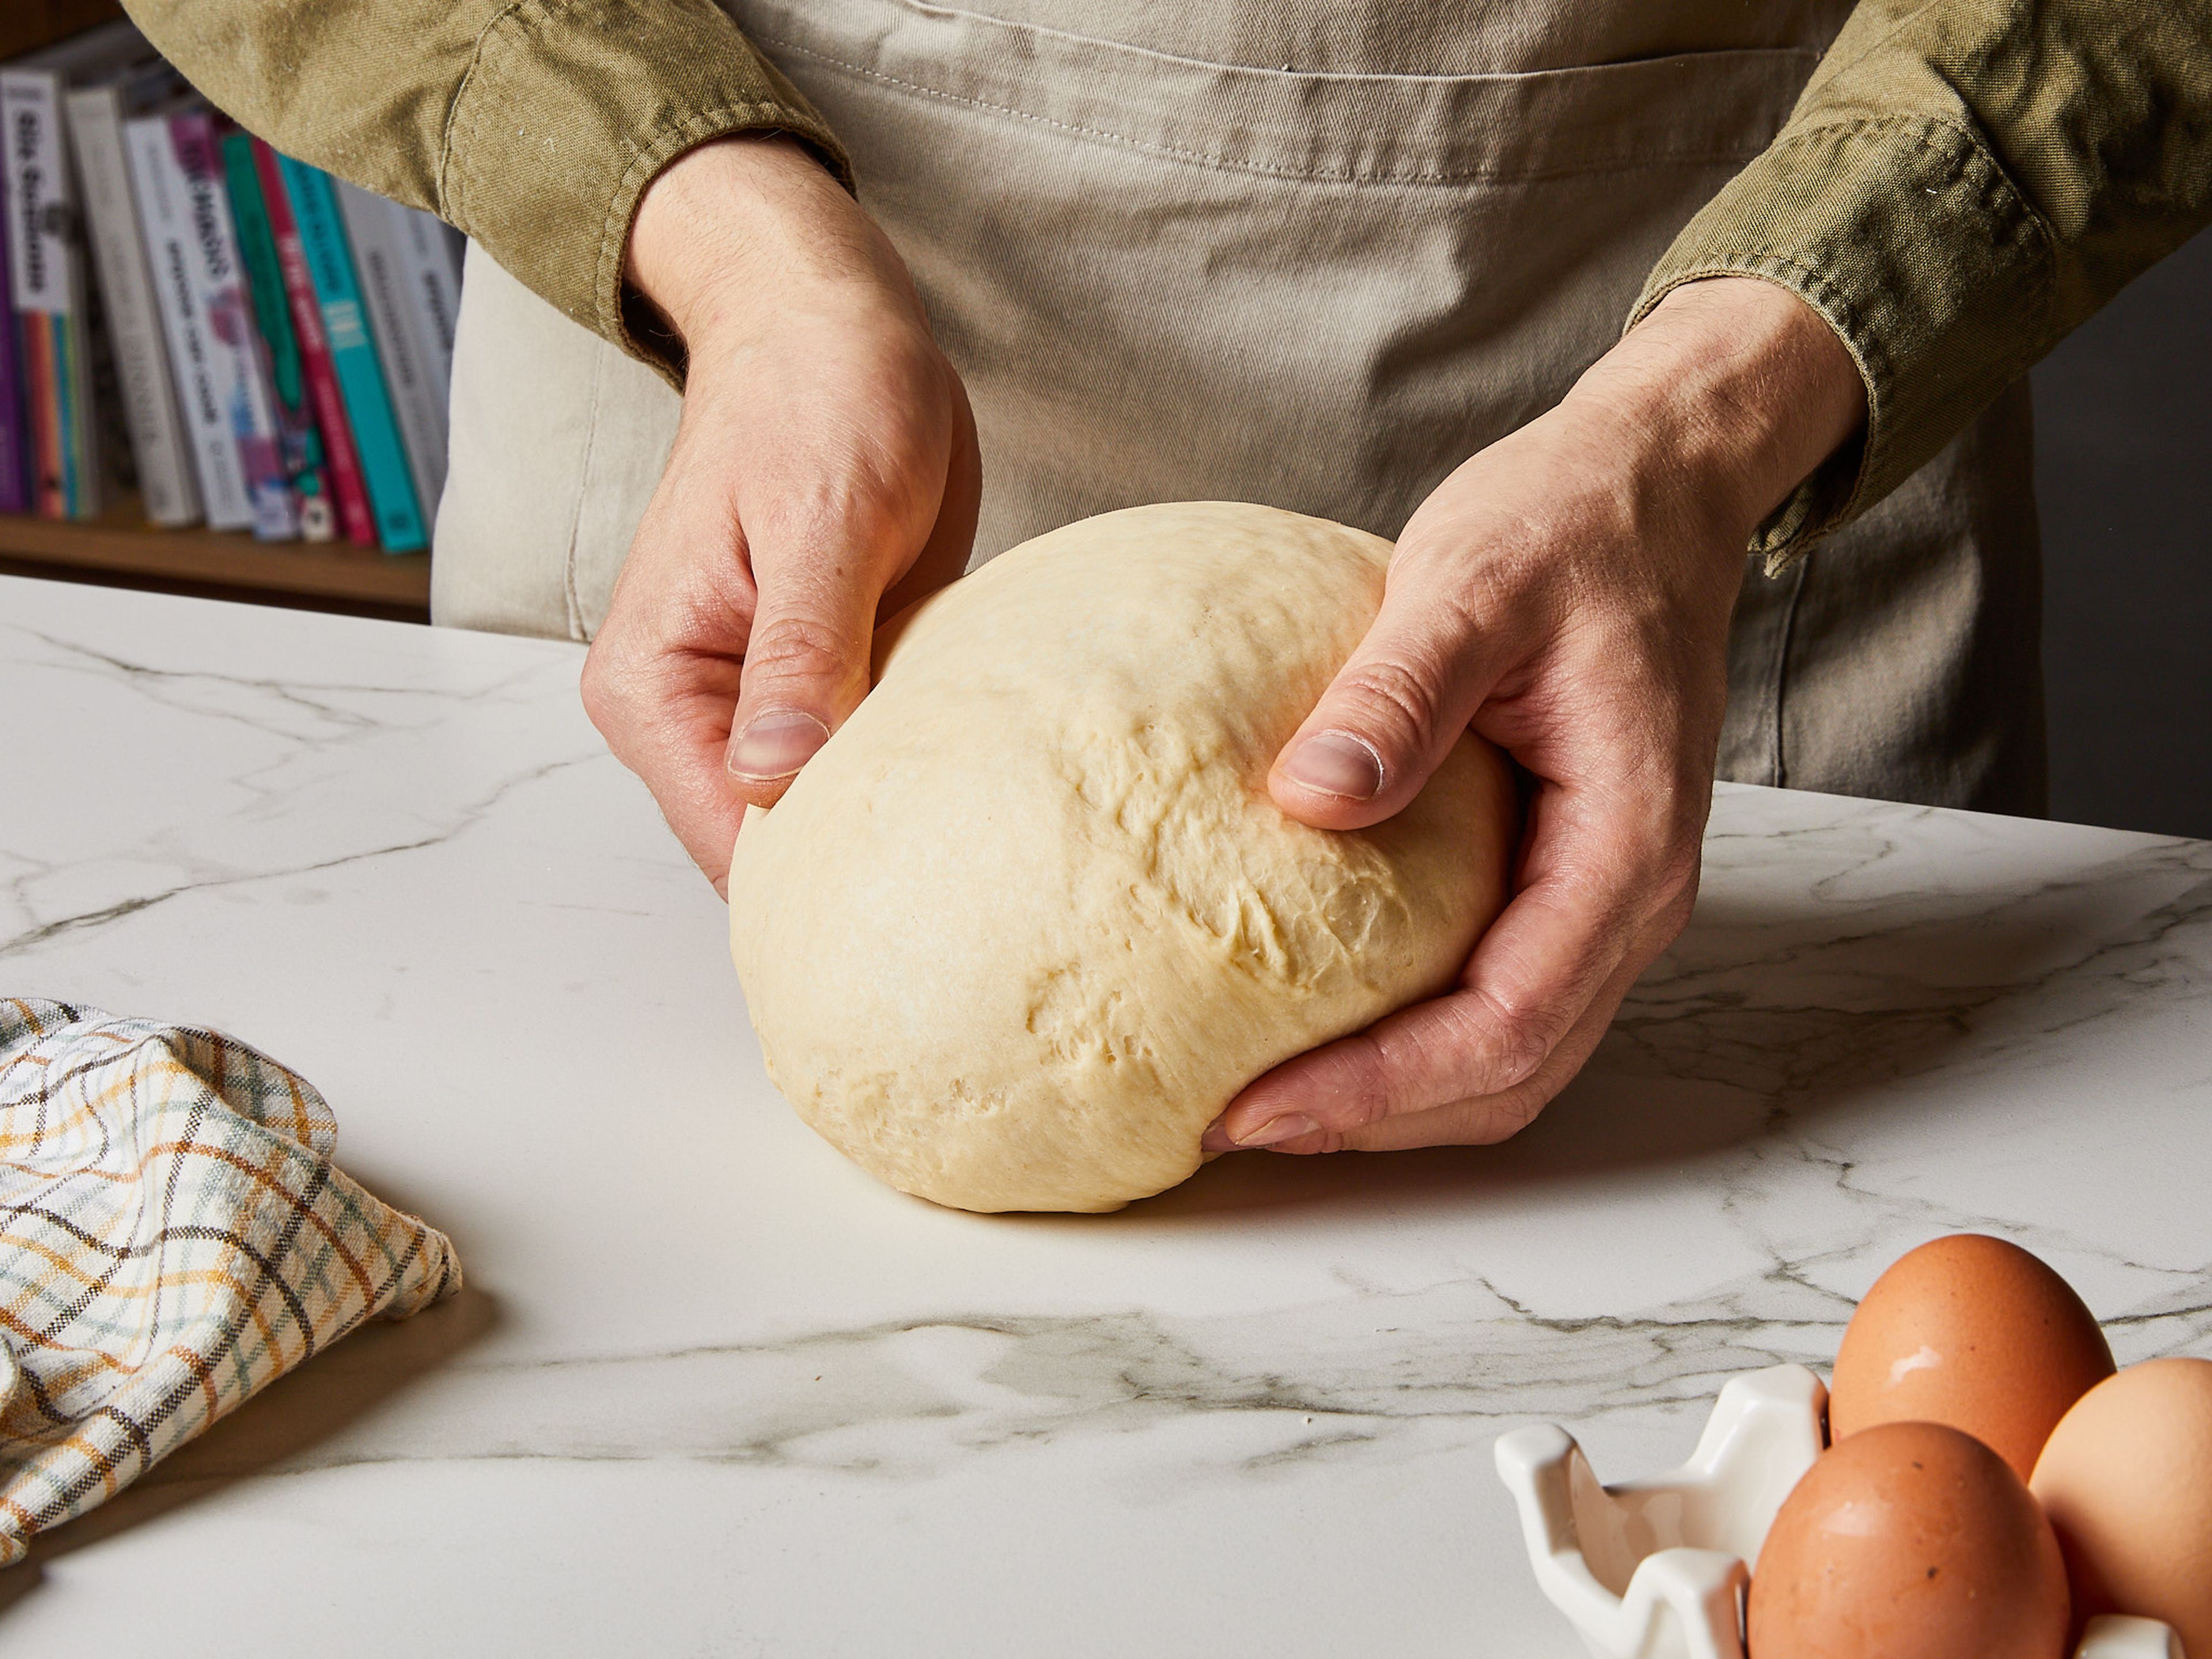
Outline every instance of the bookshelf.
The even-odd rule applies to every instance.
[[[426,554],[392,555],[343,544],[258,543],[249,534],[200,529],[166,530],[147,525],[137,500],[127,498],[94,520],[64,520],[0,514],[0,573],[66,579],[423,622],[428,618],[429,562]],[[118,0],[0,0],[0,62],[14,58],[122,15]]]
[[[298,602],[310,608],[426,622],[428,617],[429,560],[424,553],[393,555],[343,544],[258,543],[249,534],[197,529],[166,530],[147,526],[135,501],[127,501],[94,520],[67,521],[0,514],[0,571],[160,588],[267,603]]]
[[[4,8],[0,8],[0,61],[42,48],[58,40],[123,15],[118,0],[7,0]]]

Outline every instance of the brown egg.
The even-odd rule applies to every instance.
[[[1760,1552],[1747,1596],[1747,1643],[1750,1659],[2063,1659],[2070,1626],[2065,1569],[2050,1525],[2019,1478],[1987,1447],[1963,1432],[1934,1423],[1895,1423],[1865,1430],[1822,1455],[1784,1502]]]
[[[2052,1428],[2074,1402],[2115,1370],[2110,1351],[2094,1317],[2068,1285],[2037,1257],[2002,1240],[1966,1233],[1939,1238],[1907,1254],[1887,1269],[1860,1304],[1844,1334],[1834,1369],[1828,1407],[1832,1439],[1838,1442],[1881,1423],[1901,1421],[1938,1421],[1970,1433],[1998,1453],[2025,1481]]]
[[[2052,1432],[2030,1482],[2057,1531],[2075,1589],[2079,1618],[2114,1612],[2163,1620],[2176,1630],[2191,1656],[2212,1655],[2212,1359],[2167,1358],[2133,1365],[2085,1394]]]

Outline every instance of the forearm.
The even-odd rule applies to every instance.
[[[638,201],[665,163],[704,141],[740,131],[793,132],[844,176],[845,162],[834,138],[796,90],[750,47],[726,15],[702,0],[126,0],[131,14],[155,44],[219,106],[282,149],[368,188],[437,213],[475,238],[507,270],[576,321],[652,361],[655,343],[632,339],[624,313],[623,257]]]
[[[1718,274],[1753,274],[1790,289],[1825,317],[1858,366],[1869,404],[1866,442],[1827,467],[1760,535],[1763,550],[1784,559],[1880,499],[1929,457],[1991,398],[2131,279],[2212,218],[2212,14],[2201,6],[2136,6],[2120,0],[1863,0],[1774,144],[1695,218],[1654,271],[1632,316],[1640,317],[1679,283]]]

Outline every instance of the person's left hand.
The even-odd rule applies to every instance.
[[[1466,729],[1504,748],[1534,781],[1510,903],[1478,944],[1455,990],[1278,1066],[1246,1087],[1206,1133],[1207,1152],[1261,1146],[1290,1153],[1495,1142],[1522,1127],[1581,1067],[1636,978],[1681,930],[1692,905],[1725,695],[1727,632],[1752,529],[1863,421],[1863,388],[1855,365],[1826,322],[1787,290],[1753,278],[1719,278],[1679,288],[1580,380],[1559,406],[1466,462],[1418,509],[1398,540],[1378,620],[1273,766],[1269,788],[1285,813],[1321,828],[1351,830],[1382,821],[1407,805]]]

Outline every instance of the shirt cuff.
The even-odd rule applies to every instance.
[[[679,342],[642,325],[647,312],[625,289],[623,272],[631,223],[643,191],[665,166],[696,145],[731,134],[784,132],[805,141],[850,189],[850,161],[818,114],[711,0],[517,0],[484,28],[450,112],[439,185],[442,215],[480,243],[513,276],[574,319],[657,369],[680,390],[683,370]]]
[[[1627,323],[1632,328],[1674,287],[1705,277],[1750,275],[1787,287],[1827,320],[1855,361],[1864,383],[1869,415],[1863,438],[1822,465],[1754,532],[1750,550],[1765,555],[1769,573],[1785,568],[1818,539],[1874,506],[1927,460],[2033,362],[2051,337],[2055,295],[2052,239],[2039,216],[1970,132],[1950,122],[1917,116],[1872,116],[1785,132],[1690,222],[1650,276]]]

